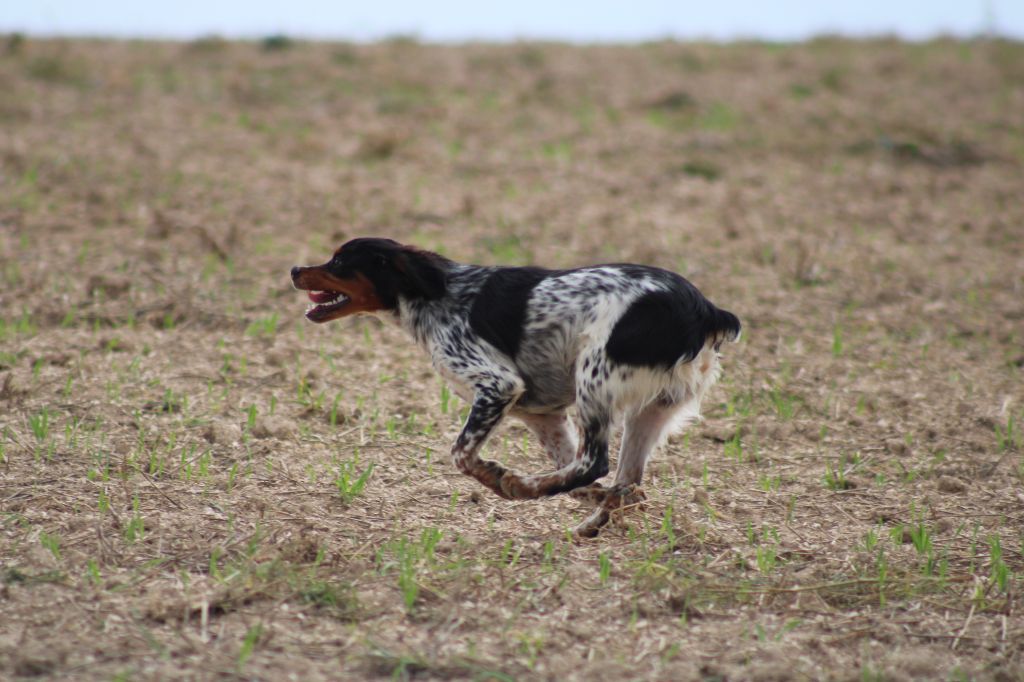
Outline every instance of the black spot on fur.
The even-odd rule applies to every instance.
[[[631,305],[615,325],[606,347],[609,358],[618,363],[638,366],[670,368],[678,362],[692,360],[704,345],[708,337],[717,334],[725,334],[733,338],[739,334],[740,324],[735,315],[715,307],[688,282],[680,278],[669,291],[655,291],[644,294]]]
[[[510,357],[515,358],[522,340],[528,300],[533,290],[541,281],[555,273],[540,268],[525,267],[521,268],[498,268],[487,279],[473,303],[469,316],[469,323],[475,333]]]

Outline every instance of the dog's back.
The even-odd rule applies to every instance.
[[[512,361],[526,383],[526,391],[517,404],[522,409],[544,411],[563,408],[575,402],[578,379],[599,381],[603,372],[609,380],[614,369],[625,369],[627,374],[671,374],[670,369],[694,360],[706,345],[715,345],[739,337],[740,323],[733,314],[715,307],[691,283],[675,273],[647,266],[614,264],[559,271],[530,268],[497,268],[490,274],[473,301],[469,319],[471,330]],[[582,354],[590,377],[580,375]]]

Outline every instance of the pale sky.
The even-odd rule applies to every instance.
[[[509,3],[488,3],[477,0],[365,0],[358,2],[319,0],[295,0],[271,3],[254,0],[177,0],[173,2],[147,2],[143,0],[0,0],[0,32],[18,31],[31,35],[74,35],[187,39],[214,34],[230,38],[256,38],[276,33],[299,37],[364,41],[399,35],[415,36],[426,41],[449,41],[538,39],[583,42],[625,42],[673,37],[680,38],[796,40],[823,33],[837,33],[854,36],[893,34],[909,39],[923,39],[940,34],[971,36],[991,31],[1007,37],[1024,38],[1024,0],[863,0],[848,2],[801,0],[746,1],[632,0],[618,2],[567,0],[519,0]]]

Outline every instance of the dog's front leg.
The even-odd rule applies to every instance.
[[[513,499],[502,487],[502,479],[511,472],[497,462],[480,458],[479,453],[490,434],[504,417],[522,392],[522,388],[508,382],[495,381],[482,383],[477,385],[473,404],[466,422],[452,449],[453,464],[463,473],[471,476],[503,498]]]

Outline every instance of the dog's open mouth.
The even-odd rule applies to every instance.
[[[292,284],[297,289],[306,291],[309,299],[312,303],[305,312],[306,319],[315,323],[322,323],[359,313],[371,313],[383,308],[374,290],[372,283],[363,275],[357,272],[347,277],[341,277],[331,272],[326,264],[322,266],[294,267],[291,271]]]
[[[327,317],[339,310],[349,303],[351,299],[342,292],[334,291],[329,291],[309,290],[308,296],[312,303],[307,309],[305,315],[310,321],[316,322],[325,321]]]

